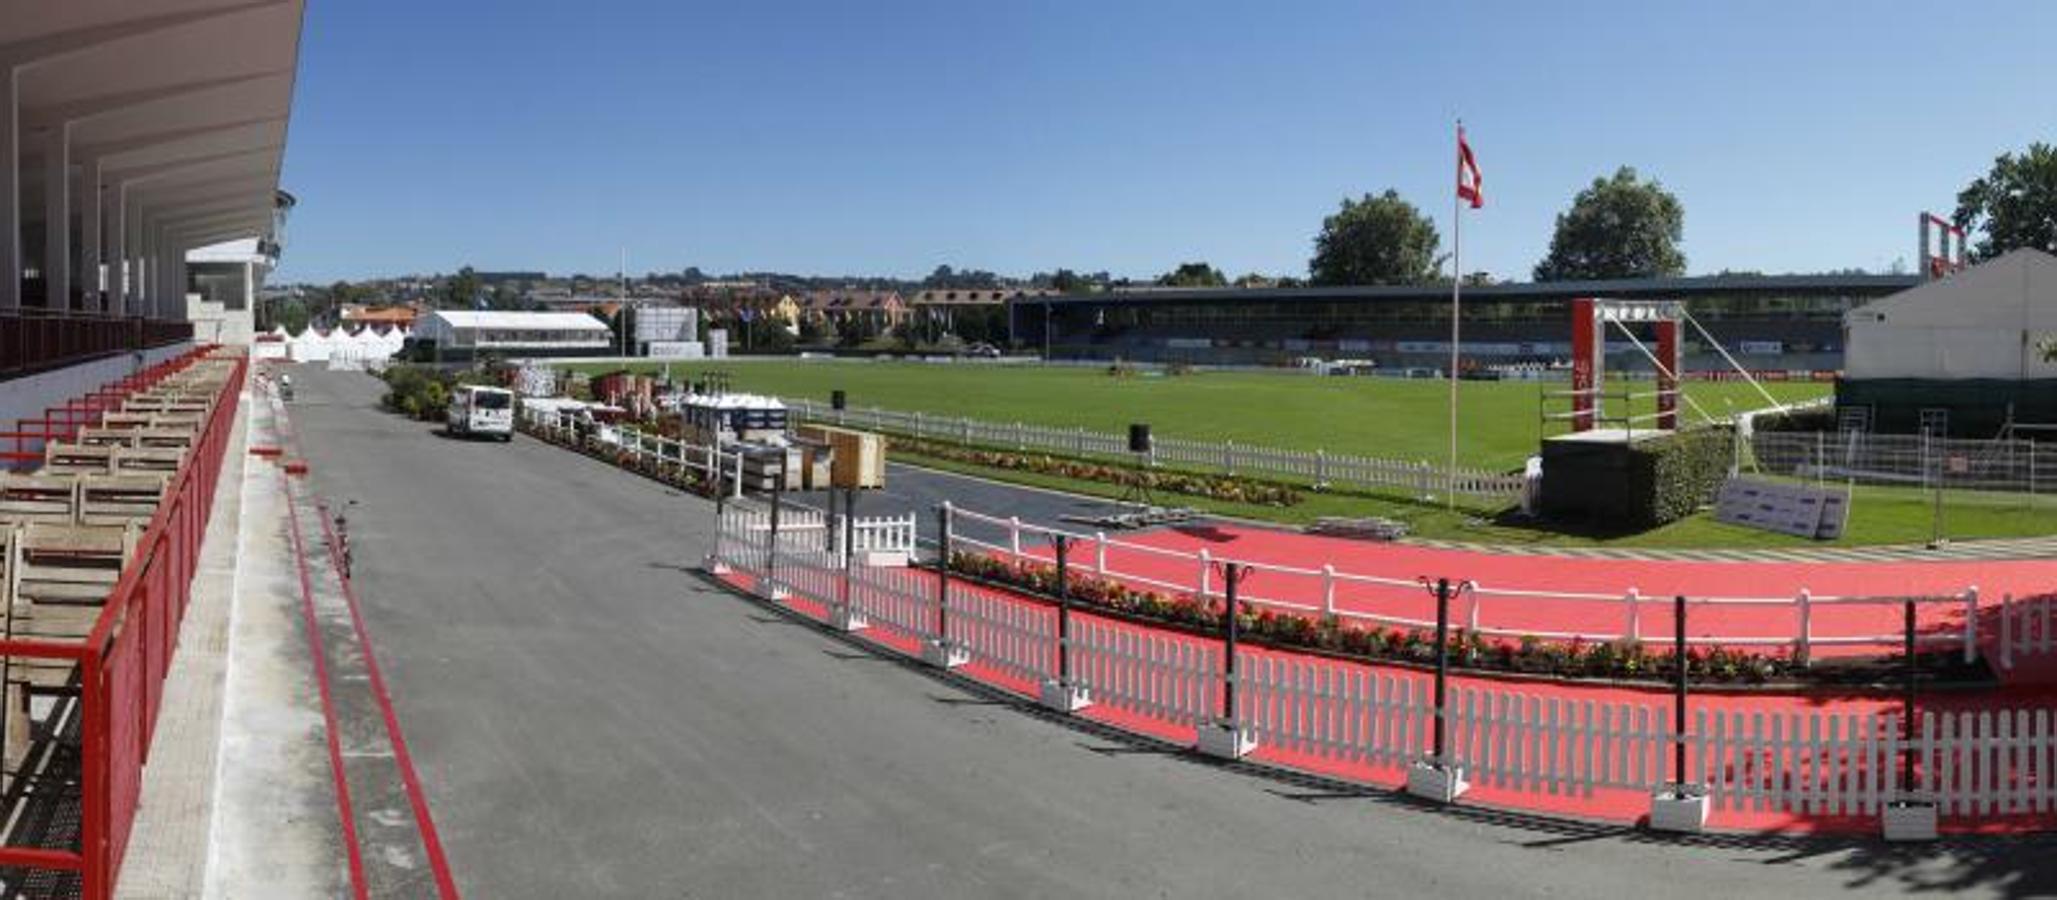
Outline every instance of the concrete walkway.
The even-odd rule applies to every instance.
[[[246,393],[230,446],[178,652],[172,664],[132,841],[117,886],[117,896],[128,898],[335,897],[348,893],[334,792],[325,753],[325,730],[300,618],[298,577],[289,554],[285,501],[276,464],[247,454],[249,444],[276,444],[270,412]]]

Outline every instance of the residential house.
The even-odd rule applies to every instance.
[[[831,322],[841,325],[853,322],[862,322],[881,332],[903,323],[908,315],[908,308],[898,291],[850,290],[812,290],[797,300],[801,317],[820,322]]]

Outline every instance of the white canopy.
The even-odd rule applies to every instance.
[[[2019,249],[1941,280],[1933,281],[1847,312],[1845,374],[1852,379],[1914,378],[1923,379],[2010,379],[2057,378],[2057,364],[2044,359],[2047,351],[2057,345],[2057,257],[2032,249]]]

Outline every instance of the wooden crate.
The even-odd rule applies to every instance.
[[[806,424],[796,428],[796,434],[804,440],[828,444],[833,448],[831,482],[835,487],[854,488],[883,488],[885,483],[886,441],[882,434],[823,424]]]

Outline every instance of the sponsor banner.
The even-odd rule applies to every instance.
[[[1779,354],[1784,352],[1784,343],[1779,341],[1749,340],[1744,340],[1737,343],[1739,352],[1745,354]]]
[[[1213,340],[1208,338],[1165,338],[1165,346],[1172,349],[1211,349],[1214,345]]]

